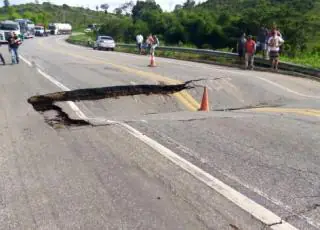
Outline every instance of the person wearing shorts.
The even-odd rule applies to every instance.
[[[272,34],[273,35],[269,38],[268,43],[270,53],[269,54],[271,62],[271,68],[277,71],[278,70],[279,56],[280,47],[284,42],[284,40],[279,36],[278,35],[276,31],[273,31]]]

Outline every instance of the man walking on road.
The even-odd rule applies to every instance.
[[[284,41],[279,35],[278,37],[277,31],[273,30],[272,34],[272,38],[271,36],[268,41],[268,45],[270,48],[270,59],[272,63],[271,65],[272,71],[274,68],[277,72],[278,68],[279,56],[280,47],[284,42]]]
[[[16,34],[13,32],[8,38],[7,40],[8,42],[9,49],[11,53],[12,60],[12,64],[19,64],[19,61],[18,48],[20,44],[20,41]]]
[[[139,51],[139,54],[141,54],[143,41],[143,36],[140,34],[139,33],[136,37],[137,46]]]
[[[245,44],[245,69],[248,69],[249,65],[251,70],[254,68],[254,55],[256,51],[256,44],[254,40],[253,40],[251,35],[249,35],[247,40]]]

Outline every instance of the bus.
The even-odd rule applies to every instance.
[[[16,19],[15,22],[19,23],[20,29],[21,34],[26,38],[33,36],[35,32],[35,26],[34,22],[30,21],[32,20],[26,19]]]
[[[20,34],[20,28],[19,23],[12,21],[7,20],[5,21],[1,21],[0,24],[0,43],[5,44],[7,43],[7,40],[11,33],[14,32],[15,32],[18,37]]]

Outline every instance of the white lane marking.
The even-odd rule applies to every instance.
[[[297,230],[296,228],[284,221],[278,216],[274,213],[232,188],[203,170],[178,155],[169,149],[135,129],[127,124],[120,122],[113,121],[109,121],[109,123],[112,123],[124,128],[129,133],[143,142],[147,145],[155,150],[163,156],[196,178],[201,181],[209,187],[217,192],[235,204],[242,209],[249,213],[257,219],[267,225],[271,225],[276,223],[280,223],[270,227],[272,228],[284,230]],[[40,70],[41,75],[60,88],[64,90],[70,89],[59,82],[49,75]],[[73,103],[72,109],[79,111],[82,111]],[[89,120],[84,113],[81,112],[81,116],[84,116],[85,120]]]
[[[30,62],[26,59],[20,55],[19,54],[19,58],[25,62],[29,67],[32,67],[32,63]]]
[[[238,177],[233,175],[229,174],[229,172],[223,169],[221,169],[215,168],[216,171],[236,182],[249,190],[250,190],[256,193],[262,197],[278,206],[282,207],[287,211],[294,215],[299,217],[304,220],[311,225],[317,228],[319,228],[320,226],[320,222],[316,222],[311,218],[305,215],[297,213],[294,213],[294,212],[293,208],[285,204],[281,201],[275,198],[270,196],[259,189],[244,182]],[[202,163],[207,164],[211,166],[208,162],[210,161],[209,160],[201,157],[201,154],[179,143],[179,142],[172,138],[159,131],[152,128],[153,131],[169,142],[173,143],[179,149],[192,157],[196,157],[199,158]]]
[[[307,95],[297,92],[284,86],[269,80],[262,77],[256,77],[268,83],[273,85],[286,91],[297,95],[300,96],[310,98],[320,99],[320,97],[317,96]]]

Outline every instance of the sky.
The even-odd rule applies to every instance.
[[[128,1],[129,0],[77,0],[45,0],[58,5],[67,4],[71,6],[80,6],[89,7],[94,10],[96,6],[104,3],[108,3],[110,7],[109,9],[110,13],[115,8],[124,3]],[[157,3],[161,6],[163,10],[168,11],[172,11],[174,8],[176,4],[181,4],[186,1],[184,0],[156,0]],[[32,0],[9,0],[12,5],[25,3],[32,2]],[[41,3],[44,2],[40,0],[39,2]]]

